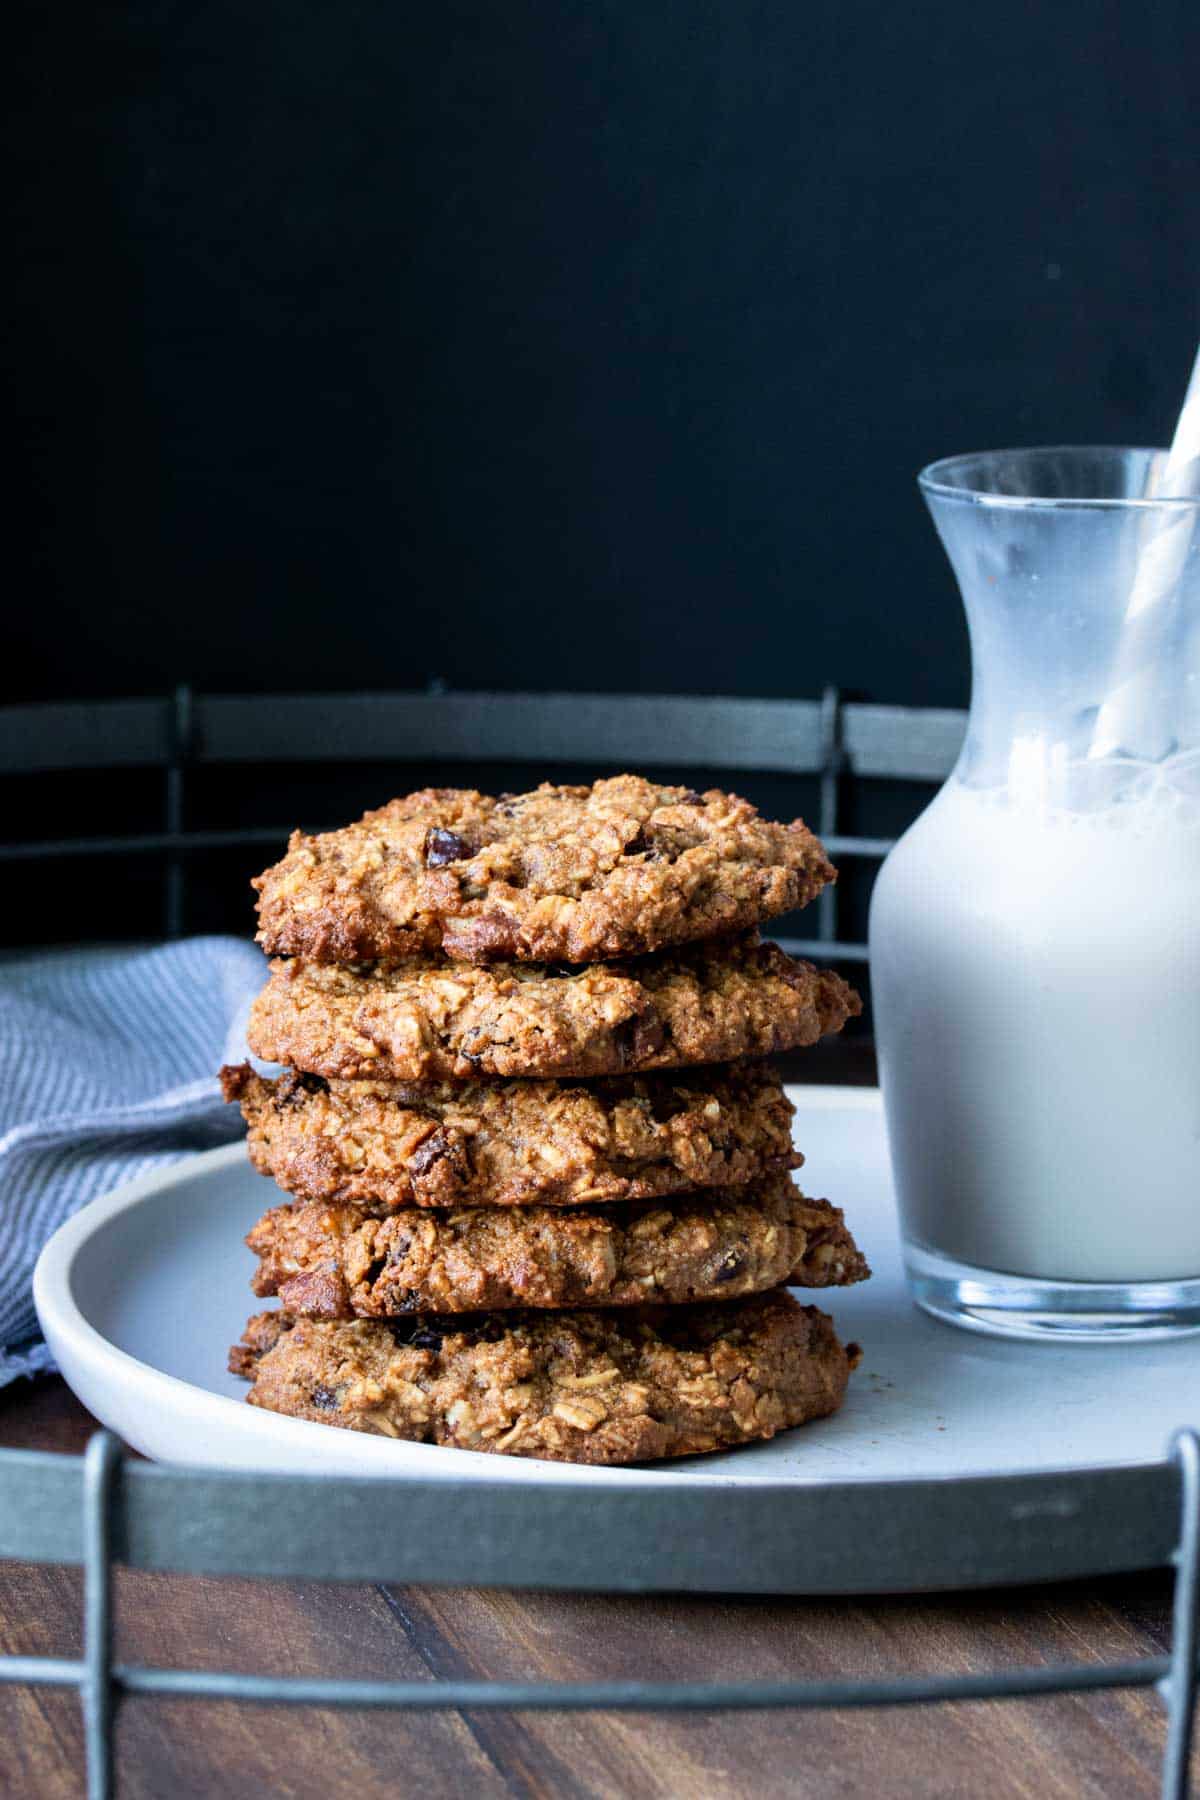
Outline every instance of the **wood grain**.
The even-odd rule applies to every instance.
[[[1157,1790],[1166,1723],[1157,1697],[1144,1691],[867,1712],[664,1715],[445,1713],[416,1715],[242,1707],[205,1702],[132,1700],[122,1708],[116,1737],[122,1800],[261,1800],[264,1794],[314,1800],[419,1794],[430,1800],[524,1795],[552,1800],[689,1800],[906,1796],[944,1800],[992,1793],[1027,1800],[1150,1800]],[[435,1681],[449,1677],[770,1679],[949,1672],[1160,1655],[1169,1644],[1171,1579],[1165,1574],[975,1596],[827,1601],[544,1595],[179,1578],[120,1571],[117,1580],[118,1655],[136,1662]],[[71,1800],[83,1794],[82,1733],[76,1696],[51,1690],[0,1689],[0,1795]],[[0,1579],[0,1651],[77,1654],[82,1591],[78,1571],[7,1564]],[[0,1393],[0,1445],[79,1453],[95,1423],[56,1377]],[[858,1050],[822,1061],[820,1079],[870,1074]]]

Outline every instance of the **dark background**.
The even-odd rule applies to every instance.
[[[827,681],[869,700],[964,705],[968,655],[951,579],[912,482],[922,462],[952,451],[1031,440],[1165,441],[1200,331],[1200,8],[1191,0],[904,6],[825,0],[451,4],[69,4],[9,10],[7,126],[15,165],[5,369],[10,405],[7,644],[0,701],[164,692],[183,679],[211,691],[449,685],[816,695]],[[11,801],[10,835],[54,807],[58,832],[78,828],[79,790]],[[346,772],[322,813],[380,799],[397,780]],[[140,807],[109,780],[85,801],[91,830],[105,808]],[[283,797],[283,823],[313,811]]]

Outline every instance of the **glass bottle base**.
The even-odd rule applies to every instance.
[[[975,1332],[1032,1340],[1070,1342],[1156,1341],[1200,1332],[1200,1277],[1176,1281],[1105,1283],[1060,1281],[1006,1274],[960,1264],[908,1241],[903,1248],[908,1279],[915,1303],[936,1318]]]

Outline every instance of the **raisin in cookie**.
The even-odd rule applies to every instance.
[[[487,1452],[593,1464],[618,1464],[707,1452],[760,1439],[837,1411],[860,1352],[840,1344],[828,1316],[778,1291],[725,1305],[651,1308],[643,1311],[496,1314],[451,1320],[322,1322],[278,1312],[255,1316],[230,1354],[230,1369],[252,1381],[250,1404],[298,1418],[384,1436]]]
[[[865,1279],[870,1272],[836,1207],[804,1198],[785,1174],[743,1186],[661,1201],[566,1210],[537,1206],[430,1211],[408,1208],[380,1219],[353,1205],[313,1202],[272,1208],[245,1240],[261,1261],[252,1285],[259,1296],[277,1295],[291,1314],[332,1319],[533,1308],[606,1307],[728,1299],[786,1284],[815,1288],[844,1285]]]
[[[346,967],[278,960],[251,1013],[247,1040],[255,1056],[329,1078],[432,1081],[476,1076],[531,1077],[597,1076],[709,1063],[794,1049],[838,1030],[862,1009],[857,995],[838,975],[792,960],[775,944],[760,944],[754,933],[636,960],[572,967],[513,963],[481,967],[430,957]]]
[[[791,1139],[792,1108],[775,1069],[758,1062],[722,1069],[568,1082],[503,1080],[420,1083],[333,1080],[288,1071],[272,1081],[256,1074],[248,1063],[221,1070],[225,1098],[239,1101],[249,1128],[248,1145],[255,1167],[300,1199],[357,1203],[373,1213],[408,1207],[547,1205],[572,1206],[648,1198],[689,1189],[737,1185],[768,1172],[801,1165]]]
[[[325,963],[401,957],[436,950],[467,961],[516,960],[586,962],[649,951],[754,925],[805,904],[836,876],[819,842],[800,820],[788,824],[765,821],[747,801],[714,789],[703,794],[626,775],[582,787],[542,786],[530,793],[492,798],[471,790],[427,789],[392,801],[342,829],[314,836],[294,833],[285,858],[258,878],[259,941],[268,951]]]

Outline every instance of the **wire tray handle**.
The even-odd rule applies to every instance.
[[[301,1679],[205,1670],[171,1670],[120,1664],[113,1660],[112,1573],[112,1506],[122,1470],[122,1449],[113,1434],[99,1430],[90,1440],[83,1461],[84,1656],[78,1660],[11,1656],[0,1658],[0,1683],[75,1687],[80,1694],[84,1717],[88,1800],[109,1800],[114,1793],[113,1728],[117,1706],[126,1694],[232,1699],[254,1704],[328,1705],[415,1710],[741,1710],[851,1708],[1021,1697],[1128,1687],[1155,1686],[1168,1711],[1161,1791],[1164,1800],[1188,1800],[1190,1759],[1200,1668],[1200,1434],[1188,1428],[1173,1436],[1168,1458],[1180,1473],[1180,1529],[1172,1560],[1176,1571],[1171,1655],[1126,1663],[1024,1668],[981,1675],[763,1684],[655,1683],[374,1682]]]

